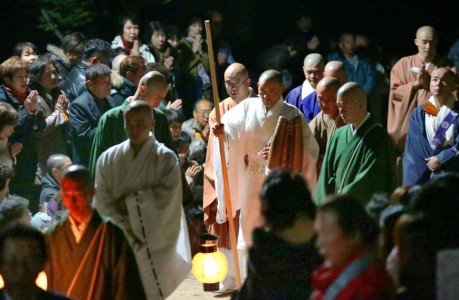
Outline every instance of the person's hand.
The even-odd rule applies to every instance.
[[[176,110],[176,111],[180,109],[181,109],[183,101],[181,100],[183,99],[177,99],[173,102],[169,101],[166,107],[167,110]]]
[[[307,48],[310,50],[316,50],[318,47],[320,43],[320,42],[317,36],[313,36],[309,42],[307,42]]]
[[[188,167],[185,173],[185,176],[192,178],[193,178],[201,171],[201,167],[197,164],[192,164],[192,165]]]
[[[432,157],[426,158],[425,161],[427,162],[427,166],[430,171],[433,172],[437,171],[441,168],[442,164],[441,163],[438,159],[437,157],[433,156]]]
[[[215,136],[224,135],[224,124],[216,124],[216,125],[212,127],[212,131]]]
[[[67,97],[63,94],[61,94],[60,96],[59,94],[56,105],[56,109],[60,111],[61,112],[66,112],[68,109],[69,101]]]
[[[203,129],[201,132],[201,136],[204,141],[207,142],[209,137],[210,129],[209,124],[207,124]]]
[[[134,40],[133,44],[133,48],[131,50],[130,55],[138,55],[140,54],[139,49],[140,45],[140,41],[137,39],[135,40]]]
[[[33,90],[27,97],[25,101],[24,100],[24,105],[26,109],[30,114],[34,114],[37,112],[39,103],[38,96],[39,98],[39,94],[37,90]]]
[[[165,58],[163,64],[166,68],[168,70],[170,70],[172,67],[174,63],[174,57],[172,56],[168,56],[170,57]]]
[[[15,143],[10,146],[10,151],[13,158],[17,156],[22,150],[23,146],[22,143]]]
[[[269,157],[270,151],[270,147],[265,147],[264,149],[263,147],[262,153],[261,153],[263,157],[263,158],[267,160]]]
[[[192,51],[197,54],[202,51],[202,38],[201,34],[198,34],[195,38],[195,39],[192,45]]]
[[[422,66],[416,74],[415,77],[414,88],[419,89],[419,88],[423,88],[429,90],[430,76],[430,75],[425,68],[425,66]]]

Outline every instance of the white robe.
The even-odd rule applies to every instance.
[[[232,208],[234,217],[236,210],[240,209],[240,224],[238,242],[238,249],[245,249],[252,244],[252,229],[263,225],[263,220],[261,214],[261,203],[259,199],[259,194],[267,172],[267,161],[261,155],[263,148],[268,144],[274,133],[279,117],[282,116],[290,120],[299,115],[303,120],[303,143],[304,147],[303,160],[303,174],[313,194],[317,180],[316,163],[319,152],[319,147],[304,117],[297,108],[284,102],[282,96],[268,112],[260,98],[248,98],[226,113],[222,118],[228,145],[228,169]],[[216,178],[216,186],[218,202],[218,210],[217,219],[219,223],[226,221],[226,216],[219,152],[218,143],[215,144],[214,159]],[[249,165],[245,167],[244,156],[247,152]]]
[[[164,145],[157,142],[154,137],[150,137],[135,158],[129,140],[112,147],[103,153],[98,160],[96,174],[96,194],[94,204],[100,214],[111,219],[125,231],[130,228],[139,239],[145,242],[142,230],[142,226],[145,230],[147,245],[152,257],[153,266],[155,270],[163,296],[161,298],[146,247],[138,251],[134,250],[140,274],[148,299],[160,299],[171,294],[186,277],[189,273],[191,265],[191,259],[188,234],[182,206],[180,166],[176,155]],[[115,200],[125,196],[128,215],[121,211]],[[140,219],[139,210],[142,218]]]

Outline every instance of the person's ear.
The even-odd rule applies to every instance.
[[[414,44],[419,47],[418,43],[418,39],[416,37],[414,40]]]
[[[89,59],[89,63],[92,65],[93,64],[100,63],[100,61],[98,57],[97,56],[93,56]]]

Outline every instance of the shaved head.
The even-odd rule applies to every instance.
[[[304,60],[304,66],[317,67],[321,66],[322,67],[324,66],[324,62],[323,58],[320,54],[316,53],[312,53],[308,55],[307,55]]]
[[[437,68],[431,73],[430,90],[434,97],[443,104],[452,96],[454,91],[458,88],[458,78],[450,69],[446,68]]]
[[[224,75],[225,87],[228,94],[236,103],[238,103],[249,96],[250,92],[250,80],[248,72],[244,65],[239,63],[233,63],[226,69]]]
[[[140,80],[136,93],[133,97],[133,100],[144,100],[149,104],[152,109],[158,107],[161,101],[166,95],[168,91],[168,84],[167,80],[164,75],[157,71],[150,71],[145,74]]]
[[[140,79],[139,83],[139,87],[142,86],[147,86],[150,88],[167,87],[167,80],[160,72],[156,71],[151,71],[147,73]]]
[[[343,85],[338,91],[337,98],[337,105],[339,109],[340,116],[346,124],[352,124],[355,128],[359,126],[365,119],[367,114],[367,97],[363,89],[355,82],[348,82]]]
[[[259,78],[259,84],[269,82],[274,83],[279,85],[283,85],[283,81],[281,73],[275,70],[267,70],[262,73]]]
[[[244,77],[248,77],[248,72],[246,68],[243,64],[239,63],[233,63],[225,70],[224,77],[232,77],[237,76]]]
[[[337,93],[341,85],[337,79],[333,77],[324,77],[317,85],[316,89],[319,106],[325,115],[329,115],[334,118],[338,115],[338,108],[336,102],[337,97]]]
[[[347,74],[343,63],[339,61],[330,61],[325,65],[324,72],[324,76],[329,77],[333,77],[339,80],[340,85],[344,85],[346,83],[347,79]]]
[[[423,62],[427,63],[432,61],[436,54],[436,47],[438,42],[436,32],[434,28],[430,26],[423,26],[418,29],[416,33],[416,37],[414,41],[418,49],[418,55],[423,61]]]

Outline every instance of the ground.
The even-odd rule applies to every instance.
[[[191,273],[190,273],[187,278],[177,289],[171,296],[166,299],[171,300],[191,300],[196,299],[209,300],[213,300],[221,298],[229,300],[230,296],[223,296],[222,294],[211,292],[204,292],[203,289],[202,284],[195,279]]]

